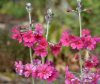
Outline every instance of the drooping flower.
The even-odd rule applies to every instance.
[[[20,44],[22,42],[22,38],[20,30],[20,26],[14,26],[12,29],[12,39],[18,40]]]
[[[40,45],[35,48],[34,49],[36,55],[38,56],[45,57],[48,53],[45,47]]]
[[[15,65],[15,69],[16,73],[20,74],[18,75],[23,75],[23,72],[24,66],[21,61],[19,61],[17,62],[16,60]]]
[[[50,45],[51,51],[56,57],[60,52],[61,50],[61,45],[60,44],[56,44],[54,45]]]
[[[36,41],[35,40],[33,32],[30,30],[24,33],[23,34],[24,45],[30,47],[32,47]]]

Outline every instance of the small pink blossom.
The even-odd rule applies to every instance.
[[[69,34],[68,32],[63,32],[62,36],[60,40],[60,42],[61,42],[63,46],[69,46],[70,45],[70,41]]]
[[[24,67],[21,61],[19,61],[17,62],[16,60],[15,64],[15,68],[16,72],[20,75],[23,75],[23,69]]]
[[[88,29],[83,29],[82,32],[82,36],[86,36],[90,35],[90,30]]]
[[[25,66],[24,73],[25,78],[26,77],[30,77],[32,74],[36,69],[34,65],[32,64],[26,64]]]
[[[23,34],[24,45],[30,47],[32,47],[36,41],[35,40],[33,32],[30,30],[24,33]]]
[[[61,50],[61,45],[60,44],[56,44],[54,45],[50,45],[51,51],[56,57],[60,52]]]
[[[42,24],[38,23],[36,24],[35,25],[35,29],[34,33],[39,35],[43,35],[44,32]]]
[[[53,71],[53,67],[49,66],[45,64],[41,64],[43,65],[38,66],[38,75],[37,73],[38,78],[46,80],[47,79],[52,75]]]
[[[43,37],[38,43],[39,43],[39,45],[46,47],[44,48],[48,47],[48,43],[46,39],[46,38]]]
[[[18,40],[20,44],[22,41],[22,37],[20,31],[20,26],[14,26],[12,29],[12,39]]]
[[[84,44],[84,48],[88,48],[86,49],[91,50],[95,49],[96,45],[96,41],[90,36],[86,36],[88,37],[83,37],[82,39]]]
[[[58,74],[59,75],[57,70],[55,69],[54,69],[52,74],[47,80],[50,82],[54,81],[58,78]]]
[[[36,55],[38,56],[45,57],[48,53],[45,47],[40,45],[38,46],[34,49]]]
[[[66,73],[65,84],[80,84],[80,80],[76,77],[75,76],[75,75],[70,72],[69,73],[68,67],[67,65],[66,69]]]
[[[78,49],[78,50],[82,49],[84,45],[82,41],[79,37],[75,37],[77,38],[70,44],[73,50],[74,49]]]

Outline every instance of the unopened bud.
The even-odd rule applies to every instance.
[[[29,13],[30,11],[31,13],[32,7],[31,3],[26,3],[26,9]]]

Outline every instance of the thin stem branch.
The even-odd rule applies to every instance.
[[[77,1],[78,5],[78,12],[79,20],[80,32],[80,37],[82,37],[82,26],[81,13],[81,6],[80,1]],[[81,50],[79,52],[79,59],[80,67],[81,79],[82,81],[82,74],[83,76],[82,68],[83,64],[82,63]]]
[[[48,40],[48,36],[49,30],[49,22],[48,20],[46,27],[47,28],[46,35],[46,40]]]
[[[29,23],[29,30],[31,30],[31,23],[32,25],[31,16],[31,11],[28,11]],[[32,51],[32,50],[33,49],[29,48],[30,60],[31,64],[33,64]],[[35,84],[33,77],[32,79],[32,84]]]

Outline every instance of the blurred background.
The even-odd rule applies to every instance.
[[[53,10],[54,16],[50,26],[49,37],[49,41],[55,42],[55,43],[59,41],[61,35],[64,30],[71,30],[72,33],[76,35],[79,35],[79,30],[78,17],[77,13],[70,13],[66,12],[68,8],[75,10],[77,6],[77,4],[76,0],[0,0],[0,82],[1,80],[2,79],[8,81],[10,81],[15,78],[14,65],[14,61],[17,60],[21,60],[24,62],[28,62],[29,60],[29,55],[28,48],[26,47],[11,39],[11,29],[14,25],[23,24],[27,24],[28,20],[27,12],[25,8],[25,4],[28,2],[31,2],[32,4],[33,9],[32,14],[32,19],[33,21],[43,23],[45,26],[45,20],[44,18],[46,14],[46,10],[49,8],[51,8]],[[100,4],[99,0],[82,0],[83,9],[87,9],[87,11],[83,12],[82,13],[82,24],[83,28],[87,28],[91,30],[92,34],[92,35],[96,35],[100,36]],[[76,71],[79,69],[79,66],[77,61],[73,58],[74,56],[77,52],[72,50],[68,47],[69,48],[63,48],[62,51],[58,57],[54,57],[51,52],[49,54],[47,58],[47,59],[54,60],[55,60],[55,64],[57,69],[61,72],[63,72],[65,68],[66,64],[70,65],[70,69]],[[100,45],[98,45],[97,49],[94,51],[92,51],[99,55],[100,55]],[[0,84],[4,84],[2,83],[0,83]]]

